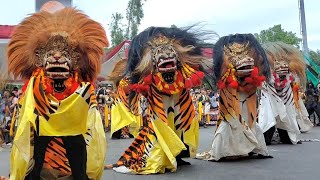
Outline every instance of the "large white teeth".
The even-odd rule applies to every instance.
[[[252,62],[247,62],[239,64],[236,66],[236,69],[238,69],[242,67],[248,66],[252,66],[255,64]]]
[[[160,63],[158,63],[158,67],[159,67],[165,63],[172,62],[175,64],[176,64],[176,59],[175,58],[172,58],[164,60],[162,59],[161,58]]]
[[[58,76],[61,75],[69,75],[69,72],[45,72],[49,75],[57,76],[56,75]]]
[[[288,74],[288,69],[279,69],[281,70],[276,70],[276,73],[279,75],[284,75]]]
[[[48,62],[47,61],[45,69],[47,70],[51,68],[63,68],[67,70],[69,70],[69,67],[67,62],[66,62],[63,64],[52,64]]]
[[[177,62],[175,58],[170,58],[168,59],[163,60],[162,58],[158,64],[158,67],[159,71],[163,72],[174,71],[178,68],[176,66],[176,62]],[[173,63],[172,67],[160,67],[163,65],[167,63]]]
[[[237,72],[248,73],[252,71],[254,69],[247,69],[243,70],[237,70]]]
[[[176,70],[177,69],[176,65],[175,67],[165,68],[159,68],[159,71],[165,72],[170,71]]]

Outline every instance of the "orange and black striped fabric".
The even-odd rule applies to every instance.
[[[150,155],[150,150],[154,146],[151,139],[157,139],[157,135],[155,132],[152,122],[154,120],[159,119],[165,123],[169,126],[168,115],[171,111],[174,115],[174,131],[181,131],[182,133],[177,134],[183,142],[183,132],[189,130],[191,124],[195,117],[195,112],[194,107],[192,104],[192,99],[188,91],[185,89],[180,93],[179,97],[174,104],[166,109],[163,100],[163,96],[168,96],[173,101],[173,97],[159,92],[155,86],[151,85],[150,91],[149,91],[147,96],[148,106],[148,111],[146,119],[147,125],[143,126],[138,135],[133,142],[125,151],[116,164],[113,164],[112,167],[125,166],[135,172],[138,173],[146,166],[147,160]],[[111,166],[106,166],[109,168]]]
[[[175,105],[176,108],[178,106],[180,110],[179,113],[175,118],[176,129],[179,130],[181,130],[180,129],[185,131],[189,130],[190,127],[193,119],[195,118],[195,110],[193,105],[192,98],[190,95],[189,91],[188,91],[185,89],[184,88],[181,94],[180,94],[178,102]]]
[[[246,91],[246,98],[242,100],[239,96],[239,90],[235,89],[229,87],[227,88],[221,89],[219,90],[220,98],[219,102],[220,114],[217,124],[218,128],[222,120],[228,121],[232,118],[234,119],[238,119],[243,125],[245,122],[241,114],[242,111],[241,106],[245,104],[247,105],[248,119],[247,123],[250,128],[252,128],[257,120],[257,100],[256,89],[254,88],[250,91]]]
[[[66,175],[70,175],[72,174],[70,165],[66,154],[66,150],[63,142],[61,138],[54,137],[49,143],[46,149],[44,163],[42,168],[49,169],[54,169],[59,171]],[[33,92],[35,103],[35,113],[43,117],[49,121],[49,116],[47,116],[56,112],[60,104],[55,102],[58,100],[50,94],[46,94],[43,88],[44,88],[42,83],[44,78],[40,76],[35,79],[33,86]],[[90,107],[97,107],[97,103],[96,98],[94,94],[94,89],[91,84],[90,84],[85,87],[86,83],[79,83],[80,88],[86,87],[82,92],[74,92],[83,97]],[[36,123],[39,127],[39,122]],[[36,130],[40,129],[38,127],[37,126]]]
[[[46,149],[44,162],[43,167],[43,168],[48,169],[54,169],[59,171],[67,175],[71,175],[72,174],[70,165],[68,159],[66,155],[66,149],[64,148],[64,144],[61,138],[53,138],[49,143]]]

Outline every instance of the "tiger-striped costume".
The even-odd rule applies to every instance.
[[[100,179],[102,175],[106,151],[106,141],[101,118],[97,106],[93,83],[96,79],[101,67],[100,60],[104,53],[103,49],[108,43],[104,29],[100,24],[90,19],[83,13],[73,8],[64,8],[51,12],[41,11],[31,15],[22,21],[15,29],[9,42],[7,52],[9,73],[26,80],[23,92],[18,122],[19,124],[15,136],[11,154],[10,179],[18,180],[39,179]]]
[[[298,125],[300,130],[300,132],[305,133],[303,132],[308,132],[313,126],[312,122],[310,121],[308,112],[302,99],[299,94],[300,86],[301,82],[302,82],[298,76],[294,74],[293,77],[294,77],[294,81],[291,85],[294,103],[296,109],[295,109],[297,113],[297,117],[296,115]]]
[[[197,148],[197,136],[190,138],[197,131],[198,123],[195,118],[195,113],[191,98],[188,91],[184,90],[178,95],[167,95],[158,91],[156,87],[152,85],[147,97],[148,105],[147,125],[142,129],[130,147],[129,146],[117,163],[112,166],[114,167],[125,166],[132,170],[133,172],[142,174],[157,173],[159,172],[164,173],[166,169],[173,171],[176,171],[175,157],[183,150],[187,150],[191,152],[184,151],[189,156],[194,156]],[[156,157],[160,155],[164,156],[161,161],[162,163],[153,164],[157,161]],[[169,138],[171,142],[162,142],[160,141],[165,138]],[[180,139],[185,139],[183,144]],[[165,128],[165,126],[169,126],[171,128]],[[164,145],[167,149],[162,149]],[[165,151],[170,150],[170,153]],[[190,121],[191,118],[194,121]]]
[[[131,91],[128,96],[119,93],[122,102],[128,102],[128,107],[132,113],[137,113],[139,97],[142,94],[147,100],[147,112],[146,121],[142,129],[134,141],[125,151],[117,163],[112,165],[108,165],[107,168],[113,168],[116,172],[142,174],[163,173],[167,170],[176,171],[178,165],[189,164],[181,159],[183,157],[194,157],[198,146],[198,122],[195,116],[195,112],[191,97],[189,93],[189,88],[200,85],[203,77],[203,73],[196,70],[201,63],[205,59],[201,54],[198,44],[199,41],[194,34],[190,33],[186,30],[175,28],[150,27],[135,37],[131,43],[127,66],[128,70],[125,75],[128,79],[129,87]]]
[[[119,82],[119,84],[115,98],[111,106],[111,134],[112,138],[124,138],[137,135],[140,127],[141,127],[141,118],[139,112],[139,103],[138,99],[133,99],[136,104],[132,110],[133,111],[130,111],[130,107],[128,101],[128,80],[125,78]]]
[[[41,82],[41,78],[32,78],[25,93],[21,106],[21,115],[19,127],[17,131],[12,152],[12,161],[19,163],[23,167],[27,168],[24,176],[27,179],[39,176],[46,176],[47,173],[72,178],[79,178],[87,175],[79,174],[73,174],[72,171],[83,172],[87,172],[89,177],[96,178],[94,174],[99,170],[99,164],[104,163],[105,142],[101,119],[97,109],[97,105],[92,85],[88,83],[81,83],[76,91],[69,98],[69,102],[61,101],[57,103],[55,99],[50,99],[51,97],[46,96],[44,92],[40,92],[44,89]],[[71,112],[76,110],[67,107],[71,100],[76,97],[81,99],[75,101],[80,109],[85,102],[88,107],[88,113],[82,113],[83,118],[79,118],[79,115],[73,116]],[[61,124],[57,123],[60,118],[55,117],[55,114],[61,114],[61,112],[70,113],[71,115],[65,116],[70,122]],[[16,171],[15,167],[11,166],[11,178],[21,179],[24,172],[23,170]],[[35,149],[29,152],[20,151],[18,147],[23,147],[27,149]],[[95,165],[91,164],[87,167],[86,163],[98,158],[101,161],[94,160]],[[79,126],[75,124],[69,118],[74,116]],[[29,103],[32,98],[36,99],[34,106]],[[72,123],[75,129],[65,128]],[[22,159],[18,156],[29,157],[29,160]],[[65,136],[70,133],[75,135],[71,136]],[[25,141],[30,137],[29,144]],[[33,107],[34,111],[28,110]],[[76,136],[77,132],[82,134]],[[64,132],[58,129],[65,129]],[[83,98],[83,102],[78,101]],[[90,126],[85,126],[87,122]],[[46,131],[51,128],[51,131]],[[27,128],[29,126],[32,128]]]
[[[219,102],[220,115],[212,144],[211,151],[196,154],[198,159],[210,160],[217,161],[223,158],[245,156],[254,153],[264,156],[268,156],[268,152],[264,140],[263,134],[260,128],[257,124],[258,111],[257,110],[257,97],[256,90],[266,78],[260,75],[268,76],[268,71],[264,70],[269,68],[267,59],[261,47],[252,34],[237,34],[220,38],[214,47],[214,63],[215,75],[217,78],[220,97]]]
[[[298,113],[296,108],[296,104],[299,102],[295,102],[294,97],[294,93],[292,88],[292,84],[295,82],[289,82],[291,83],[287,83],[284,88],[276,88],[278,96],[281,98],[286,108],[287,118],[291,119],[290,120],[290,124],[288,124],[286,128],[281,126],[278,128],[281,129],[286,130],[288,135],[290,139],[293,144],[296,144],[298,140],[298,137],[297,137],[300,133],[298,125],[299,124],[297,120]],[[280,130],[282,132],[279,132],[280,136],[280,138],[282,137],[284,138],[286,132],[283,132]],[[291,74],[288,74],[287,77],[292,76]]]
[[[308,114],[302,101],[298,94],[299,88],[304,86],[305,78],[305,63],[300,51],[296,48],[290,45],[286,44],[282,42],[271,42],[263,44],[263,47],[268,56],[268,59],[271,65],[271,69],[273,76],[268,86],[273,89],[269,93],[274,100],[276,95],[281,99],[285,106],[285,114],[277,118],[277,122],[275,127],[277,128],[280,136],[280,141],[283,143],[292,144],[296,144],[298,141],[298,135],[300,134],[300,130],[305,131],[309,130],[312,126],[312,124],[308,118]],[[265,134],[266,138],[270,141],[273,134],[274,128],[270,128]],[[267,122],[271,120],[265,119],[264,121]],[[281,109],[278,106],[277,109]]]
[[[295,105],[294,105],[292,89],[289,82],[284,88],[280,89],[276,89],[274,86],[274,79],[273,77],[269,84],[265,83],[261,91],[261,99],[259,109],[259,123],[264,133],[265,139],[267,144],[271,144],[271,141],[276,127],[280,135],[280,141],[283,143],[296,144],[298,141],[298,136],[300,133],[298,125],[296,119]]]

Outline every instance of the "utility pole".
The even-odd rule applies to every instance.
[[[299,4],[300,18],[300,27],[302,36],[303,44],[303,52],[308,58],[309,56],[309,52],[307,39],[306,22],[305,17],[304,0],[299,0]]]

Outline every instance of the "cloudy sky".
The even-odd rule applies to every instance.
[[[173,24],[180,26],[186,26],[201,22],[205,25],[202,29],[213,31],[222,36],[234,33],[255,33],[281,23],[283,29],[296,33],[298,37],[301,37],[300,30],[300,25],[298,4],[298,0],[197,0],[193,1],[179,0],[147,0],[144,5],[144,11],[145,15],[139,30],[142,30],[150,26],[169,26]],[[91,17],[102,24],[108,31],[112,13],[119,12],[125,14],[128,0],[73,0],[74,6],[83,11]],[[7,0],[1,3],[0,12],[0,24],[7,24],[11,25],[18,24],[26,15],[35,12],[35,0]],[[320,0],[305,0],[306,22],[307,22],[308,44],[310,49],[320,49]]]

